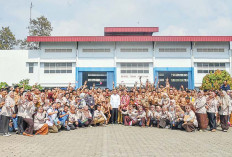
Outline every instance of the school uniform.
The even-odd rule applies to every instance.
[[[7,96],[6,100],[5,98],[5,103],[3,107],[2,108],[1,112],[2,130],[4,134],[8,134],[9,132],[9,123],[14,111],[15,102],[14,99],[13,99],[9,96]]]
[[[206,106],[206,98],[204,95],[203,97],[197,98],[195,101],[194,105],[196,109],[196,111],[195,111],[198,123],[199,130],[200,129],[207,129],[208,125],[207,114],[205,106]]]
[[[107,119],[103,112],[101,111],[95,110],[94,113],[94,122],[95,126],[97,124],[103,124]]]
[[[207,103],[208,109],[207,108],[207,113],[209,121],[210,130],[216,129],[217,125],[216,127],[216,114],[218,111],[218,100],[214,98],[215,99],[213,99]]]

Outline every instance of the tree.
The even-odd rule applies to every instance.
[[[42,16],[40,17],[39,17],[36,19],[31,20],[29,28],[29,32],[30,36],[49,36],[51,35],[51,31],[54,29],[51,27],[51,24],[46,17]]]
[[[35,19],[32,19],[30,22],[30,24],[28,28],[29,30],[29,36],[50,36],[53,29],[51,25],[51,23],[46,17],[42,16]],[[23,49],[39,49],[39,43],[37,42],[32,42],[28,43],[27,40],[28,39],[22,39],[24,40],[20,40],[20,48]]]
[[[18,85],[20,87],[24,87],[25,90],[31,90],[33,88],[38,88],[36,89],[42,90],[43,89],[41,85],[37,84],[36,84],[32,86],[29,85],[29,79],[24,79],[22,80],[18,82],[20,83],[13,84],[13,86]]]
[[[14,34],[11,31],[9,27],[2,27],[2,29],[0,31],[0,49],[4,50],[8,50],[13,49],[15,45],[17,45],[16,39]]]
[[[4,88],[9,86],[8,85],[6,82],[0,82],[0,88]]]
[[[213,73],[208,74],[203,78],[202,83],[201,89],[203,90],[207,89],[205,90],[219,90],[224,81],[226,80],[229,85],[232,86],[232,79],[230,75],[227,71],[222,71],[218,70]]]

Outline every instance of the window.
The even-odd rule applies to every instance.
[[[159,48],[159,52],[187,52],[187,49],[185,48]]]
[[[72,63],[44,63],[44,73],[72,73]]]
[[[217,70],[225,70],[225,63],[197,63],[198,73],[213,73]]]
[[[45,49],[45,52],[48,53],[61,52],[72,52],[72,49]]]
[[[197,48],[197,52],[224,52],[224,49],[222,48]]]
[[[29,73],[33,73],[34,71],[34,63],[29,63]]]
[[[148,52],[148,48],[122,48],[121,47],[120,52]]]
[[[110,49],[108,48],[96,48],[92,49],[82,49],[83,52],[110,52]]]
[[[121,73],[124,73],[122,74],[126,73],[129,74],[127,73],[134,74],[143,74],[141,73],[148,74],[149,72],[149,63],[121,63]]]

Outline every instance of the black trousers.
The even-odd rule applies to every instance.
[[[112,111],[112,123],[117,123],[118,115],[118,108],[113,108]]]
[[[9,125],[10,117],[2,115],[1,119],[2,117],[2,130],[4,134],[7,134],[9,131]]]
[[[215,113],[211,113],[207,112],[208,117],[209,121],[210,130],[216,129],[216,117]]]
[[[18,128],[18,132],[19,134],[24,132],[23,125],[23,117],[19,116],[18,117],[17,122]]]

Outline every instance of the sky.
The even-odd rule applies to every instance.
[[[232,0],[0,0],[0,27],[5,27],[9,26],[16,38],[21,39],[25,38],[28,34],[27,27],[29,23],[30,13],[30,4],[33,3],[32,14],[32,18],[36,18],[43,15],[51,22],[53,28],[52,35],[57,36],[100,36],[104,35],[104,27],[159,27],[160,31],[152,35],[232,35]]]

